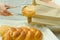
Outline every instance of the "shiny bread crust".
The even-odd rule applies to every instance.
[[[43,36],[41,31],[37,29],[29,27],[23,27],[17,28],[11,27],[7,30],[9,31],[6,31],[2,37],[2,40],[42,40],[42,38]]]

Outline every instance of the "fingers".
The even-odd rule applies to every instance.
[[[1,12],[0,13],[1,15],[6,16],[11,16],[12,15],[11,12],[7,11],[9,10],[5,10]]]
[[[3,11],[3,12],[5,16],[9,16],[12,15],[11,12],[10,12],[7,10]]]
[[[16,6],[9,5],[5,5],[5,8],[8,9],[12,8],[16,8]]]
[[[5,8],[8,9],[11,7],[9,5],[5,5]]]
[[[14,6],[3,4],[4,3],[0,3],[0,10],[5,10],[10,8]]]
[[[10,12],[6,9],[8,9],[13,6],[6,5],[2,3],[0,3],[0,15],[7,16],[11,16],[12,15],[11,12]]]
[[[14,6],[9,5],[5,5],[5,8],[8,9]]]

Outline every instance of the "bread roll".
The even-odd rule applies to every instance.
[[[31,5],[27,6],[24,6],[22,10],[23,16],[31,17],[35,15],[35,6]]]
[[[42,36],[43,36],[41,31],[37,29],[29,27],[23,27],[17,28],[11,27],[7,30],[6,31],[2,36],[2,40],[42,40]]]

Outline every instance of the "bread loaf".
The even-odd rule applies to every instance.
[[[3,40],[42,40],[42,36],[43,36],[41,31],[34,28],[28,27],[21,27],[17,28],[11,27],[3,34],[2,39]]]

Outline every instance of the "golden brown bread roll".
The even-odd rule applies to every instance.
[[[5,32],[2,37],[2,40],[42,40],[42,36],[43,36],[41,31],[34,28],[28,27],[21,27],[17,28],[11,27],[6,31]]]
[[[31,17],[35,15],[35,6],[31,5],[27,6],[24,6],[22,10],[23,15],[29,17]]]
[[[35,10],[36,10],[34,5],[27,5],[29,6],[25,6],[22,8],[22,12],[23,16],[26,16],[28,20],[28,24],[29,23],[32,21],[32,17],[35,16]]]

